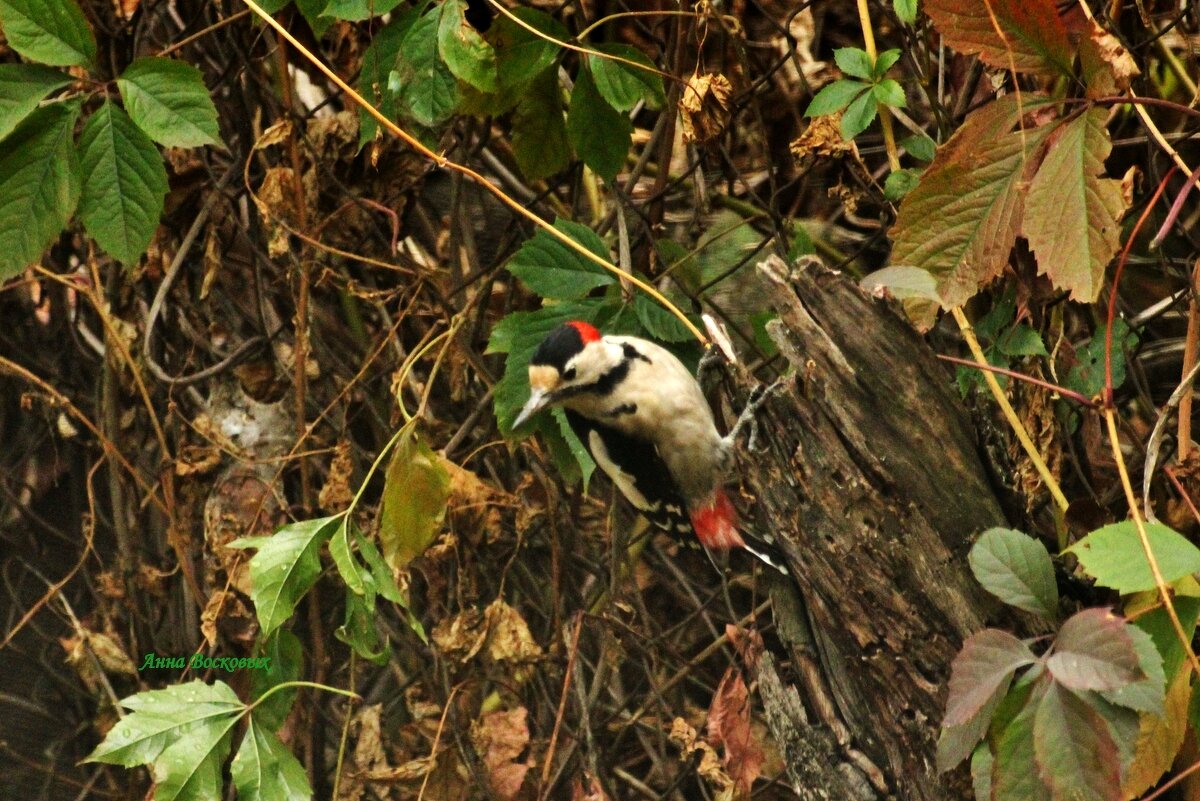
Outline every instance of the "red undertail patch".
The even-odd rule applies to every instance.
[[[737,529],[736,513],[724,489],[718,488],[714,493],[710,503],[690,510],[691,520],[698,539],[704,547],[715,550],[726,550],[745,547],[745,543]]]
[[[602,337],[599,331],[595,327],[588,323],[580,321],[571,321],[566,324],[576,329],[580,336],[583,343],[586,344],[600,340]]]

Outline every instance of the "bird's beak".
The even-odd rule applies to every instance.
[[[513,423],[512,428],[517,429],[547,405],[550,399],[550,394],[543,390],[534,389],[529,399]]]

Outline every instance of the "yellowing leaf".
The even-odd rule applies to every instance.
[[[1166,696],[1163,715],[1145,714],[1141,716],[1139,734],[1134,757],[1128,768],[1122,784],[1123,798],[1130,799],[1137,797],[1154,785],[1171,766],[1182,745],[1187,729],[1187,714],[1192,691],[1190,671],[1180,671],[1172,682]]]
[[[1103,282],[1104,271],[1119,247],[1119,221],[1127,208],[1118,179],[1103,178],[1104,162],[1111,150],[1111,141],[1105,126],[1107,110],[1096,108],[1057,128],[1049,140],[1046,155],[1029,188],[1022,230],[1037,258],[1040,273],[1046,274],[1056,287],[1070,291],[1072,299],[1087,302],[1095,301]]]
[[[380,538],[384,559],[394,569],[402,569],[431,544],[441,528],[449,495],[449,476],[435,454],[410,430],[401,436],[395,446],[386,474],[380,518]]]
[[[1054,0],[988,0],[984,2],[963,2],[959,0],[926,0],[923,6],[948,45],[964,54],[978,54],[984,62],[994,67],[1022,72],[1072,74],[1072,51],[1065,26],[1059,17]]]

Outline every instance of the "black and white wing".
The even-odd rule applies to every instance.
[[[588,449],[596,463],[637,510],[658,528],[678,534],[688,534],[694,531],[685,505],[667,466],[652,443],[632,437],[616,429],[599,423],[567,409],[566,416],[575,434]]]

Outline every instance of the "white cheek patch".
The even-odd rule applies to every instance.
[[[600,434],[593,429],[589,436],[589,447],[592,455],[597,464],[613,482],[634,507],[643,512],[647,512],[656,510],[656,505],[649,502],[642,492],[636,487],[636,479],[631,475],[623,471],[611,458]]]

